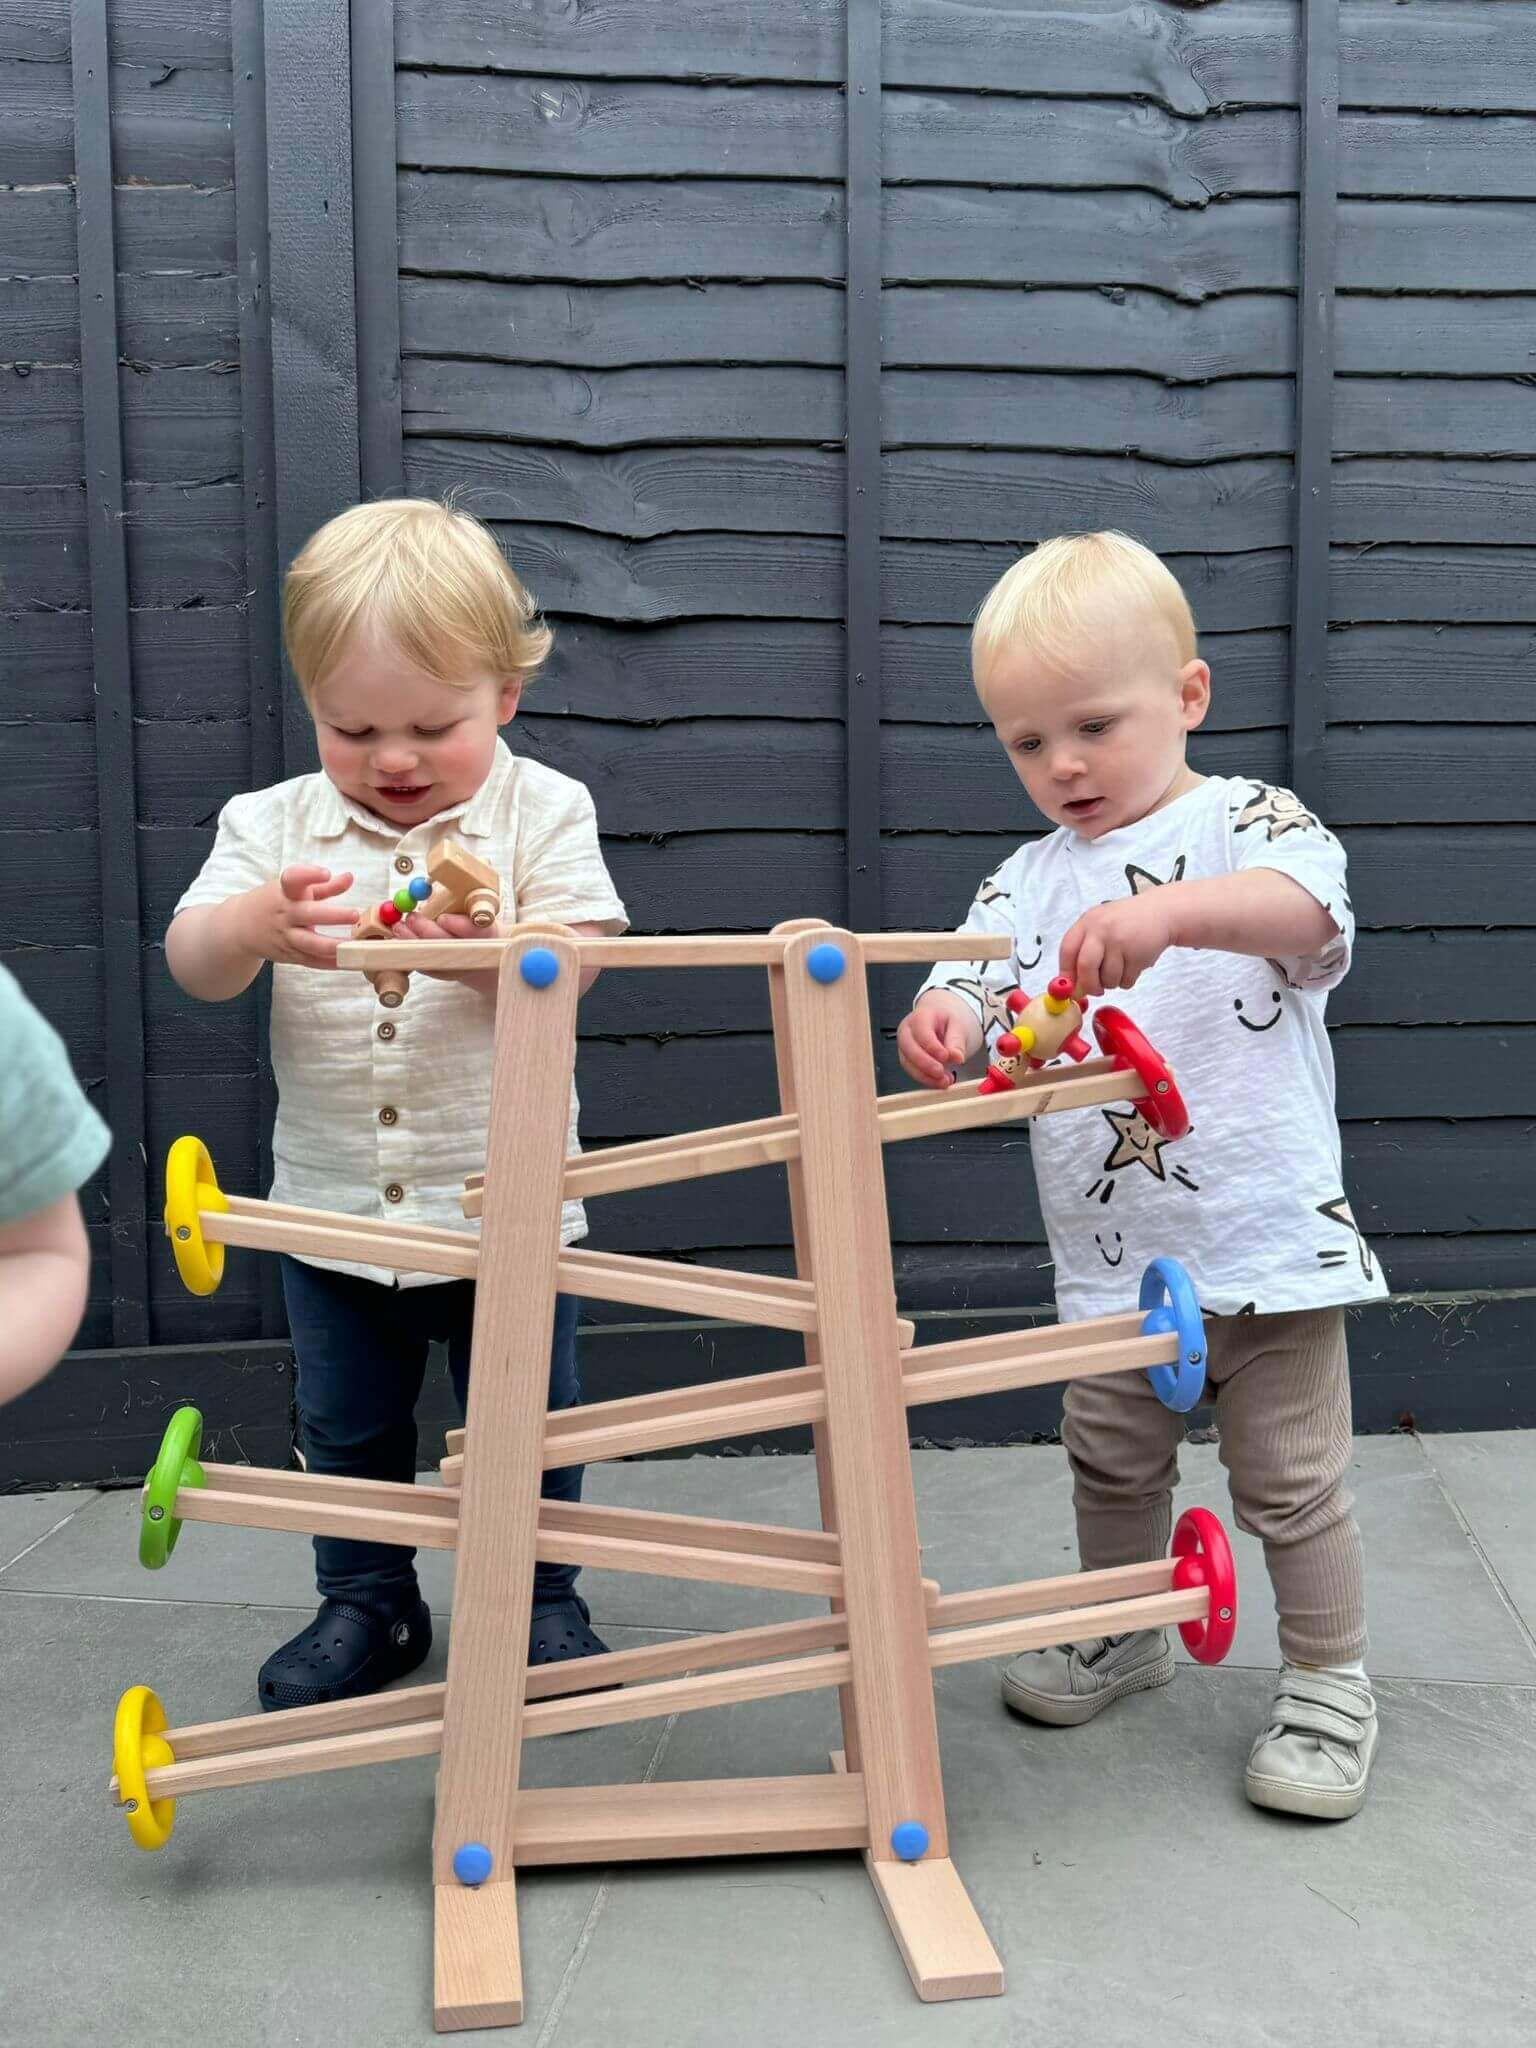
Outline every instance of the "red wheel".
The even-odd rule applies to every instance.
[[[1174,1140],[1185,1135],[1190,1127],[1189,1115],[1170,1068],[1130,1017],[1116,1006],[1101,1006],[1094,1014],[1093,1029],[1101,1050],[1115,1059],[1118,1069],[1135,1072],[1146,1085],[1146,1095],[1136,1098],[1137,1108],[1148,1123],[1163,1137]]]
[[[1206,1508],[1192,1508],[1181,1514],[1172,1538],[1171,1553],[1176,1560],[1172,1582],[1174,1591],[1200,1586],[1209,1588],[1209,1610],[1205,1620],[1179,1623],[1180,1636],[1194,1660],[1208,1665],[1223,1661],[1230,1651],[1235,1634],[1237,1615],[1237,1594],[1234,1562],[1228,1538],[1218,1518]]]

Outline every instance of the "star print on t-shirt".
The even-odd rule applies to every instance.
[[[1291,790],[1254,782],[1254,797],[1235,814],[1234,833],[1241,833],[1259,824],[1267,827],[1267,839],[1271,843],[1290,832],[1320,829],[1319,821]]]
[[[1199,1186],[1181,1165],[1166,1167],[1162,1154],[1170,1140],[1157,1133],[1138,1110],[1125,1111],[1105,1109],[1100,1112],[1117,1136],[1105,1158],[1101,1175],[1085,1193],[1085,1200],[1097,1196],[1101,1203],[1107,1203],[1113,1195],[1116,1172],[1140,1164],[1160,1181],[1174,1180],[1194,1192]]]

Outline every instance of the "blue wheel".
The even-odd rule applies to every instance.
[[[1161,1402],[1173,1412],[1187,1412],[1199,1403],[1205,1387],[1207,1348],[1203,1319],[1192,1283],[1184,1267],[1172,1258],[1157,1258],[1148,1265],[1141,1281],[1139,1306],[1147,1311],[1142,1324],[1143,1335],[1178,1334],[1180,1353],[1177,1364],[1148,1367],[1148,1377]]]

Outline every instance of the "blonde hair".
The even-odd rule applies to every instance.
[[[1175,577],[1157,555],[1138,541],[1116,530],[1047,539],[1007,570],[986,595],[975,620],[971,643],[973,677],[980,692],[988,669],[1002,650],[1021,643],[1053,663],[1069,662],[1085,636],[1117,610],[1131,605],[1158,618],[1171,630],[1180,667],[1197,658],[1196,628],[1189,601]]]
[[[439,682],[460,686],[476,671],[491,671],[500,679],[530,678],[548,656],[554,636],[538,617],[535,602],[505,561],[491,532],[472,516],[431,500],[393,499],[359,505],[329,521],[309,539],[288,570],[283,593],[284,635],[292,665],[306,698],[319,685],[356,631],[375,630]]]

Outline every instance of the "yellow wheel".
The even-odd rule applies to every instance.
[[[146,1852],[163,1848],[175,1825],[175,1800],[167,1798],[150,1801],[146,1786],[145,1770],[161,1768],[176,1761],[163,1732],[167,1725],[164,1708],[153,1690],[143,1685],[130,1688],[119,1701],[114,1724],[114,1768],[118,1783],[118,1801],[124,1807],[132,1840]]]
[[[223,1278],[225,1246],[205,1242],[199,1214],[205,1211],[227,1212],[227,1201],[219,1187],[209,1153],[200,1139],[184,1135],[173,1144],[167,1157],[164,1220],[180,1277],[188,1290],[199,1297],[215,1292]]]

